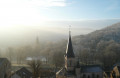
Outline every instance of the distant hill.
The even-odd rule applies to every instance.
[[[101,64],[105,67],[111,66],[119,62],[120,62],[120,23],[115,23],[117,24],[114,24],[105,28],[101,29],[102,30],[97,30],[93,32],[86,35],[84,35],[74,36],[72,40],[73,40],[74,51],[77,57],[78,56],[79,56],[82,63],[87,64],[92,64],[94,63]]]
[[[77,48],[78,46],[80,51],[81,48],[86,48],[97,49],[97,45],[102,41],[111,41],[112,40],[118,43],[120,43],[120,23],[115,23],[117,24],[114,24],[105,28],[101,29],[102,30],[97,30],[93,32],[86,35],[81,35],[73,37],[73,43]]]

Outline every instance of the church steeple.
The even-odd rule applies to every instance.
[[[66,54],[67,58],[74,58],[75,56],[73,50],[73,48],[71,38],[71,31],[69,29],[69,36],[67,46],[66,50]]]
[[[65,67],[67,71],[74,71],[74,67],[76,66],[76,59],[74,54],[73,49],[71,38],[71,31],[69,29],[69,36],[66,50],[65,59]]]

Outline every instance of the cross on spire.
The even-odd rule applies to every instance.
[[[69,38],[71,34],[71,26],[69,24]]]
[[[72,58],[70,57],[74,58],[75,56],[73,50],[71,37],[71,33],[70,28],[72,26],[69,26],[69,36],[67,46],[66,50],[66,54],[67,58]]]

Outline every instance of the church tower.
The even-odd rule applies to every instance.
[[[71,38],[71,31],[69,31],[69,36],[66,50],[65,59],[65,67],[67,71],[73,71],[76,65],[75,55],[73,51],[73,48]]]

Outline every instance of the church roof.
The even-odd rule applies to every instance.
[[[68,71],[64,68],[63,68],[57,72],[56,75],[67,76],[74,76],[75,75],[75,71]]]
[[[103,71],[101,67],[98,65],[88,65],[90,66],[85,66],[81,67],[82,69],[81,73],[82,71],[83,73],[86,72],[84,73],[89,72],[102,72]]]
[[[65,76],[66,72],[66,70],[67,69],[63,68],[57,72],[56,75],[60,75]]]
[[[66,55],[68,58],[75,57],[73,50],[72,44],[70,30],[69,32],[69,36],[67,46],[66,51]]]

